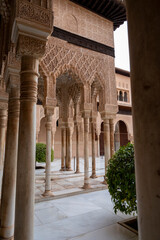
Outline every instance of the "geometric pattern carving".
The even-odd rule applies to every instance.
[[[18,0],[17,3],[17,9],[16,16],[30,21],[38,23],[45,26],[45,27],[52,28],[53,24],[53,16],[52,11],[43,7],[37,5],[29,1],[23,0]]]
[[[46,51],[40,62],[40,65],[46,75],[50,75],[48,74],[52,73],[56,81],[57,77],[65,72],[68,72],[69,70],[78,75],[78,79],[75,79],[81,81],[81,83],[86,84],[84,83],[89,83],[91,84],[94,80],[96,74],[98,73],[99,77],[99,81],[100,81],[102,86],[104,86],[105,80],[105,70],[104,66],[107,65],[105,61],[105,57],[101,58],[91,54],[85,54],[81,52],[83,51],[78,50],[78,48],[75,50],[60,40],[52,37],[50,37],[47,43],[46,47]]]

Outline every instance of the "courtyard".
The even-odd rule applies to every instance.
[[[84,193],[79,195],[62,198],[38,203],[35,204],[35,225],[34,229],[35,235],[35,240],[100,240],[139,240],[136,234],[121,226],[118,222],[131,217],[132,216],[125,215],[119,212],[117,215],[114,214],[112,201],[108,190],[99,191],[88,193]]]
[[[60,198],[73,195],[81,194],[87,191],[88,192],[97,191],[105,189],[107,189],[107,185],[103,184],[104,178],[104,171],[105,161],[104,157],[97,157],[96,160],[96,172],[97,178],[92,179],[91,177],[90,180],[90,184],[91,188],[87,190],[83,190],[84,176],[84,159],[80,157],[79,163],[80,173],[75,174],[76,166],[76,162],[74,158],[72,158],[71,165],[72,171],[59,171],[61,167],[61,159],[54,159],[54,160],[51,164],[51,188],[53,195],[54,196],[44,197],[43,194],[45,190],[45,163],[37,163],[37,166],[42,167],[41,169],[36,169],[36,179],[35,200],[37,202],[44,201],[47,199],[51,199]],[[89,161],[89,171],[90,177],[92,174],[92,159],[90,156]]]

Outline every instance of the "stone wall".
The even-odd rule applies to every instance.
[[[112,22],[97,15],[88,10],[73,3],[67,0],[54,0],[53,8],[54,14],[54,26],[84,37],[101,43],[112,47],[114,46],[113,37],[113,24]]]

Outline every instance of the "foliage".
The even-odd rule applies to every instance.
[[[118,210],[126,214],[130,214],[133,212],[137,212],[136,188],[135,183],[135,177],[134,156],[134,149],[133,144],[129,143],[125,146],[121,147],[120,148],[109,161],[107,169],[106,180],[107,180],[108,188],[112,198],[112,200],[114,203],[114,210],[116,214]]]
[[[37,143],[36,146],[36,161],[39,162],[46,162],[46,144],[41,143]],[[52,148],[51,150],[51,161],[53,162],[54,157],[54,153]]]

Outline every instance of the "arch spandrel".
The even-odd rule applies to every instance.
[[[45,72],[49,75],[51,73],[58,72],[62,71],[63,68],[68,68],[77,69],[78,75],[81,76],[83,83],[90,82],[93,77],[96,73],[97,72],[104,76],[100,79],[102,79],[102,82],[104,78],[105,79],[104,75],[105,75],[104,67],[106,64],[103,55],[101,59],[99,53],[96,57],[96,54],[91,51],[86,50],[86,54],[83,49],[83,51],[82,52],[80,47],[70,45],[64,41],[57,39],[53,37],[50,37],[47,44],[46,49],[45,55],[43,57],[40,62],[40,64],[44,72]]]

